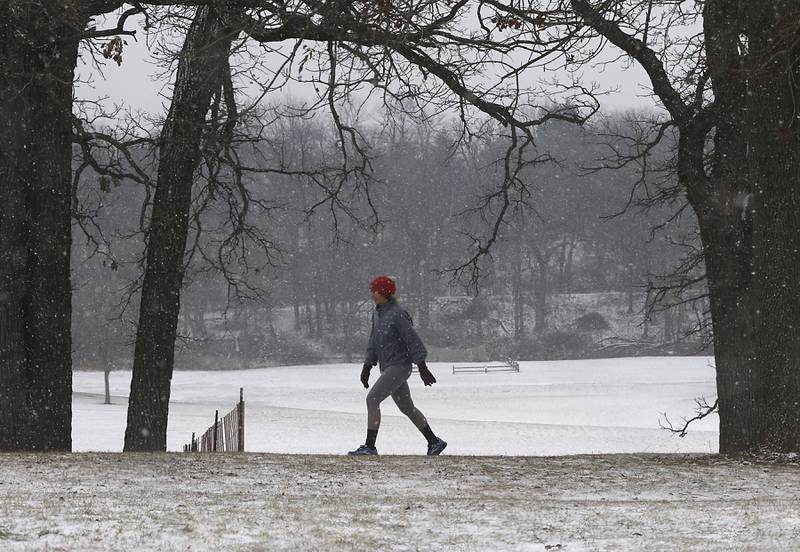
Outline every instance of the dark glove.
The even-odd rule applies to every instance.
[[[425,386],[430,386],[437,381],[433,374],[431,373],[426,364],[424,360],[421,362],[417,363],[419,369],[419,373],[422,380]]]
[[[365,388],[369,388],[369,382],[368,384],[370,373],[372,366],[370,363],[364,363],[360,376],[360,380]]]

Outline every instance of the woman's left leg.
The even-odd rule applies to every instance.
[[[367,412],[367,432],[365,445],[357,450],[350,453],[355,455],[366,454],[377,454],[376,441],[381,421],[380,403],[392,394],[397,388],[405,383],[411,373],[411,366],[391,366],[383,370],[367,394],[366,400]]]

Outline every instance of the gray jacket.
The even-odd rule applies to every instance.
[[[371,330],[367,349],[365,362],[374,365],[378,363],[384,368],[394,365],[409,365],[424,361],[427,355],[427,351],[419,336],[414,329],[410,315],[392,299],[387,302],[378,306],[373,313]]]

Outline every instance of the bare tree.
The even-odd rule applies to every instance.
[[[206,118],[215,93],[224,97],[228,108],[233,110],[228,63],[232,41],[237,33],[226,26],[214,8],[203,6],[198,9],[188,30],[179,61],[171,107],[160,136],[158,174],[147,238],[147,258],[143,281],[124,449],[128,451],[166,450],[166,427],[178,316],[180,309],[180,292],[184,276],[184,256],[188,234],[192,196],[192,185],[201,156],[201,143],[206,134]]]
[[[4,2],[0,7],[0,309],[3,325],[8,333],[0,349],[0,449],[67,450],[71,449],[71,426],[70,251],[72,108],[72,85],[79,43],[93,10],[93,3],[42,1]]]
[[[352,117],[345,117],[343,107],[355,91],[367,82],[379,84],[390,104],[407,111],[409,98],[416,107],[423,101],[440,109],[451,107],[459,109],[467,133],[470,129],[466,113],[475,108],[510,126],[520,145],[532,143],[532,127],[550,119],[581,121],[588,115],[575,108],[536,113],[537,117],[529,120],[516,113],[515,103],[524,95],[518,87],[512,101],[490,88],[482,89],[480,83],[469,85],[466,79],[521,43],[476,38],[459,26],[469,2],[457,2],[445,7],[439,2],[421,1],[402,6],[370,4],[297,2],[293,5],[246,10],[229,5],[224,8],[199,7],[190,26],[179,61],[171,110],[161,134],[159,172],[150,225],[126,436],[125,450],[163,450],[165,446],[170,382],[174,363],[174,345],[178,316],[194,173],[201,161],[201,138],[207,113],[214,111],[213,95],[223,98],[229,116],[221,131],[219,157],[238,185],[245,170],[234,149],[229,148],[230,130],[238,118],[227,59],[232,39],[241,32],[273,51],[272,44],[296,40],[284,64],[293,61],[302,41],[320,45],[319,52],[307,50],[301,64],[309,66],[313,82],[323,90],[314,108],[325,107],[334,121],[342,166],[334,174],[303,171],[322,191],[322,197],[310,207],[309,213],[325,207],[337,235],[339,214],[354,217],[346,197],[358,192],[369,202],[370,161],[368,144]],[[321,334],[324,306],[321,295],[314,290],[316,334]],[[242,245],[243,226],[240,221],[227,241]],[[264,85],[264,93],[274,90],[282,74],[273,70],[275,77]],[[227,277],[227,264],[221,257],[217,266]],[[589,97],[586,106],[590,112],[597,108]],[[430,84],[423,84],[430,74],[435,77]],[[248,195],[242,188],[241,198],[247,202]]]
[[[799,373],[800,345],[795,326],[800,313],[796,260],[800,220],[793,214],[798,206],[796,105],[798,9],[795,2],[743,2],[736,0],[707,0],[703,2],[552,0],[521,7],[495,1],[486,1],[486,7],[534,38],[542,54],[573,68],[594,61],[611,46],[645,70],[655,95],[669,116],[654,127],[650,141],[656,145],[670,128],[678,131],[675,167],[679,183],[698,219],[712,316],[720,425],[720,451],[729,452],[767,449],[779,451],[796,450],[800,444]]]

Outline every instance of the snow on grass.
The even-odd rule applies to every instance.
[[[415,404],[428,418],[433,429],[450,443],[446,455],[549,455],[597,453],[662,452],[716,452],[718,448],[718,419],[713,415],[694,425],[688,437],[679,438],[659,428],[665,411],[674,422],[693,415],[695,396],[715,397],[715,374],[708,357],[658,357],[521,363],[521,373],[451,374],[451,364],[431,363],[439,383],[426,389],[415,374],[410,381]],[[365,424],[365,392],[358,380],[360,364],[282,367],[239,371],[179,371],[174,373],[168,432],[168,450],[181,450],[193,432],[199,434],[212,424],[215,408],[223,415],[237,403],[240,387],[245,388],[246,414],[246,450],[255,452],[340,454],[363,443]],[[114,405],[103,405],[103,374],[78,371],[74,376],[74,451],[121,451],[126,419],[126,399],[130,383],[130,372],[111,372],[111,389]],[[383,423],[377,446],[382,454],[423,454],[425,441],[389,399],[382,407]]]
[[[552,457],[383,456],[376,458],[254,454],[0,454],[0,549],[10,552],[36,550],[369,550],[546,551],[672,551],[795,550],[800,539],[800,469],[795,465],[755,464],[712,456],[623,455]]]
[[[674,418],[692,415],[694,396],[714,397],[714,373],[707,358],[691,357],[521,363],[521,373],[451,374],[449,364],[431,365],[440,382],[427,389],[412,375],[412,393],[434,429],[451,443],[443,457],[422,456],[424,440],[391,402],[383,406],[384,421],[378,441],[381,457],[355,458],[340,455],[363,441],[365,392],[358,382],[359,365],[300,366],[238,371],[174,373],[168,442],[172,451],[212,422],[214,408],[224,413],[236,404],[239,387],[245,387],[247,450],[303,454],[125,454],[89,452],[70,454],[0,454],[0,550],[242,550],[669,551],[796,550],[800,537],[800,470],[797,465],[757,463],[705,454],[640,454],[644,452],[716,452],[718,419],[704,418],[684,440],[658,428],[662,411]],[[112,373],[113,405],[103,405],[103,374],[78,372],[75,376],[73,447],[83,451],[119,451],[122,447],[130,372]]]

